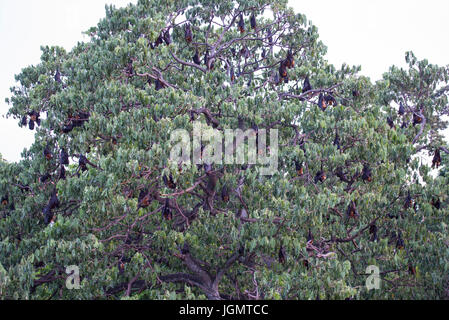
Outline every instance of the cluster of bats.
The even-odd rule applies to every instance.
[[[274,78],[274,84],[289,83],[288,69],[295,67],[294,53],[289,49],[284,60],[280,61],[279,69]],[[88,121],[90,116],[89,112],[82,111],[74,114],[69,113],[68,117],[60,131],[65,134],[70,133],[74,128],[81,127]],[[54,188],[47,204],[43,210],[45,224],[49,224],[55,220],[54,210],[60,206],[56,187]],[[155,189],[143,188],[138,195],[138,209],[149,207],[157,197]],[[218,177],[210,165],[204,165],[207,178],[206,190],[207,194],[215,194]],[[69,155],[64,147],[59,151],[58,180],[64,180],[66,176],[65,166],[69,165]],[[28,125],[30,130],[34,130],[36,123],[39,127],[41,123],[39,112],[33,110],[23,116],[21,122],[22,126]],[[199,65],[204,64],[208,70],[212,70],[214,65],[209,56],[210,51],[206,50],[201,60],[198,49],[196,48],[192,60],[194,64]],[[336,99],[332,95],[320,92],[318,98],[318,107],[324,112],[328,106],[337,105]],[[151,50],[164,43],[169,46],[172,42],[169,30],[164,30],[158,37],[154,43],[150,43]],[[372,170],[368,164],[364,164],[362,172],[357,173],[355,178],[360,177],[366,184],[373,181]],[[359,214],[356,201],[351,201],[346,210],[346,217],[357,220]],[[173,215],[169,199],[166,198],[162,210],[162,218],[169,221],[173,219]],[[194,37],[190,23],[185,23],[184,28],[184,38],[187,43],[192,43]],[[321,168],[315,175],[314,180],[315,184],[326,182],[327,175],[321,164]],[[220,197],[224,203],[228,203],[230,199],[230,190],[226,184],[221,188]],[[78,171],[86,171],[89,161],[84,155],[79,154]],[[173,177],[164,175],[162,179],[166,187],[176,191],[177,186],[173,180]],[[346,176],[340,167],[335,174],[341,181],[352,184],[354,180]],[[306,94],[313,90],[308,75],[303,81],[302,93]],[[392,235],[398,249],[404,249],[404,242],[400,233]],[[241,13],[238,20],[238,30],[242,35],[246,30],[245,21]],[[438,168],[441,163],[440,152],[437,148],[431,165]],[[287,259],[285,248],[281,245],[278,256],[280,263],[286,263]],[[402,207],[406,210],[413,206],[413,200],[409,192]],[[378,240],[377,227],[374,223],[369,229],[372,241]],[[295,168],[298,176],[304,175],[303,163],[295,160]],[[43,155],[47,161],[52,160],[53,154],[48,146],[43,149]],[[158,79],[154,79],[155,90],[165,89],[164,83]],[[422,123],[423,119],[419,114],[413,113],[413,125]],[[338,150],[342,151],[340,136],[336,133],[334,143]],[[253,13],[250,18],[250,27],[255,30],[257,26],[256,17]],[[129,61],[126,73],[131,77],[134,73],[132,60]],[[49,172],[40,177],[40,182],[45,183],[53,176]],[[233,66],[229,66],[229,73],[231,82],[235,82],[235,75]],[[57,69],[54,78],[56,82],[61,83],[61,72]],[[403,117],[406,112],[404,106],[401,101],[398,114]],[[238,212],[238,217],[248,217],[246,209],[242,208]],[[441,204],[439,199],[432,199],[432,205],[439,209]],[[9,202],[7,195],[1,199],[1,206],[7,206]],[[273,43],[271,28],[267,28],[269,44]],[[306,240],[311,243],[314,239],[310,229]],[[386,121],[393,128],[395,123],[389,116]],[[240,53],[245,56],[249,54],[247,48],[243,48]],[[122,260],[118,269],[123,272],[124,265]],[[401,128],[408,127],[405,118]],[[304,259],[303,264],[308,268],[309,262]],[[359,92],[354,90],[353,97],[359,96]],[[151,78],[147,83],[152,84]]]

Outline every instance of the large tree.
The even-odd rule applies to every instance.
[[[441,299],[449,297],[448,175],[430,169],[446,166],[448,149],[441,132],[447,127],[444,115],[448,116],[449,69],[417,60],[413,53],[407,53],[408,70],[392,67],[377,84],[359,74],[360,68],[343,65],[339,70],[323,58],[327,48],[319,41],[316,27],[309,23],[304,15],[295,13],[284,0],[196,0],[172,1],[140,0],[138,4],[119,9],[106,6],[106,17],[87,32],[91,41],[77,44],[69,53],[60,47],[42,47],[41,64],[23,69],[11,94],[9,114],[26,130],[35,130],[35,141],[19,163],[0,162],[0,296],[9,299],[117,299],[127,297],[135,299],[374,299]],[[170,161],[171,133],[180,128],[192,132],[196,122],[218,130],[233,129],[278,130],[279,145],[278,170],[270,176],[260,175],[260,165],[189,165]],[[66,289],[66,266],[78,265],[82,284],[79,290]],[[366,289],[369,265],[378,266],[382,280],[380,290]]]

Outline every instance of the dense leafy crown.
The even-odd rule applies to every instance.
[[[9,115],[19,120],[19,125],[36,131],[35,141],[19,163],[0,162],[0,297],[11,299],[65,299],[174,298],[241,299],[448,298],[449,265],[447,148],[441,133],[447,126],[443,116],[448,114],[448,69],[417,60],[412,53],[407,53],[408,71],[393,66],[377,84],[358,74],[360,68],[343,65],[339,70],[322,58],[327,49],[318,39],[317,28],[287,6],[285,0],[195,0],[173,1],[140,0],[138,4],[119,9],[106,7],[106,17],[86,33],[92,38],[67,52],[62,47],[44,47],[40,65],[27,67],[16,78],[20,85],[12,88]],[[279,138],[279,163],[277,172],[270,176],[259,175],[259,166],[239,165],[188,166],[170,161],[170,133],[179,128],[192,132],[195,120],[217,129],[277,129]],[[379,291],[365,288],[368,265],[379,266],[382,280]],[[66,289],[66,266],[79,266],[81,281],[79,290]],[[429,154],[437,173],[433,172],[423,154]]]

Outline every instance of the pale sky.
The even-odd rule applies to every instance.
[[[381,0],[371,1],[349,0],[289,0],[289,4],[294,7],[296,12],[304,13],[319,29],[320,38],[328,47],[327,59],[338,67],[344,62],[350,65],[362,65],[362,74],[368,76],[374,81],[380,79],[392,64],[405,67],[404,57],[406,51],[413,50],[419,59],[427,58],[431,64],[449,65],[449,27],[449,0]],[[0,58],[0,152],[7,161],[18,161],[23,150],[31,145],[35,133],[25,128],[19,128],[16,120],[3,118],[9,108],[3,99],[10,96],[9,88],[15,84],[14,75],[19,73],[23,67],[39,63],[41,52],[40,45],[61,45],[68,51],[79,41],[88,41],[81,33],[97,23],[105,14],[104,8],[105,3],[123,6],[136,0],[0,0],[0,38],[2,42]]]

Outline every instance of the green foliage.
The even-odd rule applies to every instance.
[[[376,85],[358,74],[360,68],[343,65],[339,70],[322,58],[327,48],[319,41],[316,27],[279,0],[223,1],[198,0],[164,1],[143,0],[121,9],[106,6],[106,17],[86,32],[92,39],[87,43],[80,43],[69,52],[59,47],[42,47],[41,64],[25,68],[16,77],[19,85],[11,89],[9,116],[30,121],[34,110],[43,118],[36,128],[35,141],[19,163],[0,162],[0,197],[8,197],[0,208],[0,297],[7,299],[230,299],[443,299],[449,296],[449,266],[447,145],[441,132],[447,127],[449,67],[438,67],[407,53],[408,70],[392,67]],[[279,168],[273,176],[260,176],[258,166],[225,165],[213,168],[220,171],[217,184],[211,195],[207,188],[208,175],[201,166],[170,163],[170,134],[177,129],[193,130],[193,119],[211,126],[217,121],[219,129],[262,128],[279,130]],[[370,264],[380,267],[382,282],[380,290],[367,291],[365,270]],[[79,266],[81,281],[79,290],[66,289],[66,266]],[[442,151],[441,171],[437,176],[421,153],[427,151],[432,157],[437,149]],[[290,49],[296,64],[287,69],[288,81],[279,76],[279,67],[284,64]],[[59,154],[64,147],[72,162],[65,166],[66,179],[61,179]],[[60,205],[50,209],[49,224],[45,223],[45,210],[55,189]],[[318,104],[319,94],[335,101],[323,111]],[[193,41],[185,41],[185,22],[191,25]],[[310,81],[313,91],[301,92],[306,76]],[[220,195],[224,185],[230,190],[228,203]],[[176,191],[164,183],[163,175],[172,178]],[[241,12],[246,26],[242,33],[237,26]],[[161,212],[169,209],[174,219],[163,219]],[[256,29],[251,29],[250,16],[255,13]],[[327,176],[321,181],[314,178],[320,170]],[[400,103],[406,107],[403,115],[396,114]],[[191,62],[197,51],[202,64]],[[171,42],[162,38],[169,29]],[[237,216],[244,207],[248,217]],[[340,147],[333,143],[338,132]],[[203,63],[207,51],[210,63]],[[46,159],[45,148],[53,157]],[[369,168],[369,179],[362,174]],[[148,193],[151,201],[142,200]]]

